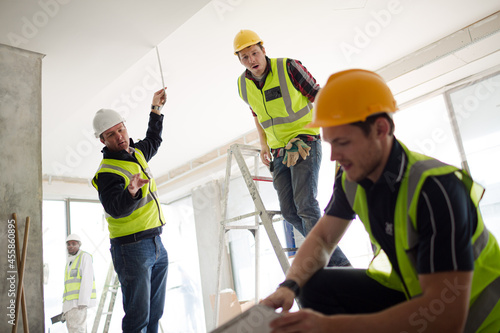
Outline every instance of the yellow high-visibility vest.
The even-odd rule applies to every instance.
[[[259,122],[266,134],[268,144],[270,148],[277,148],[284,147],[292,139],[301,134],[306,134],[315,135],[319,134],[319,128],[303,128],[312,121],[312,113],[313,107],[308,98],[294,87],[289,77],[286,66],[286,58],[280,58],[276,59],[270,59],[271,67],[262,90],[258,89],[254,82],[245,77],[245,71],[238,79],[238,85],[240,97],[250,106],[257,116]]]
[[[81,270],[81,262],[82,254],[88,252],[81,251],[70,266],[67,265],[65,271],[65,285],[63,297],[63,302],[71,300],[79,299],[79,295],[80,291],[82,277]],[[96,299],[96,294],[95,279],[93,276],[93,284],[91,296],[91,299]]]
[[[110,238],[114,238],[129,235],[164,225],[165,220],[162,211],[157,191],[156,183],[153,177],[143,154],[139,149],[135,148],[135,157],[139,163],[114,159],[103,159],[92,181],[93,186],[98,190],[97,180],[100,173],[113,173],[123,178],[125,182],[125,186],[124,190],[127,191],[127,188],[133,175],[140,173],[142,179],[149,179],[149,183],[142,187],[142,196],[134,211],[128,215],[115,218],[106,213],[106,218],[110,235]]]
[[[374,258],[370,264],[368,271],[368,275],[387,287],[404,292],[409,299],[420,295],[422,291],[415,265],[417,261],[411,249],[415,248],[418,241],[417,222],[417,207],[421,189],[426,179],[430,176],[438,176],[453,173],[464,183],[477,210],[477,226],[472,238],[472,242],[474,258],[474,270],[466,328],[464,332],[500,332],[500,249],[496,239],[485,227],[478,206],[485,189],[476,183],[463,171],[455,167],[418,153],[409,151],[406,146],[400,142],[408,158],[408,164],[399,189],[394,220],[394,231],[396,254],[401,273],[401,279],[392,268],[386,255],[379,244],[372,235],[369,219],[366,193],[362,186],[348,180],[344,172],[342,179],[342,185],[347,198],[353,209],[363,223],[376,250]]]

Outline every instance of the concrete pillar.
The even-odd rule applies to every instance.
[[[13,277],[17,280],[19,272],[11,260],[9,249],[12,238],[9,230],[12,223],[12,213],[17,213],[21,247],[23,242],[26,217],[30,217],[31,222],[30,226],[24,275],[24,286],[28,315],[29,329],[33,332],[44,332],[42,233],[42,170],[41,147],[41,67],[43,55],[0,44],[0,173],[0,282],[0,332],[11,332],[12,328],[11,321],[14,316],[18,316],[17,332],[23,332],[23,327],[21,311],[15,313],[9,309],[11,302],[15,302],[18,286],[9,282],[8,278]]]
[[[221,217],[221,196],[220,183],[217,181],[213,181],[205,185],[192,189],[192,195],[199,259],[203,302],[205,313],[205,319],[207,331],[211,331],[215,328],[214,313],[210,299],[211,295],[215,295],[216,291],[220,225]],[[224,253],[222,269],[221,290],[228,288],[234,289],[231,276],[230,263],[227,248],[224,241]]]

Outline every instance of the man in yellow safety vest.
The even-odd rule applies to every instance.
[[[391,115],[398,109],[393,96],[385,81],[374,72],[358,69],[333,73],[317,97],[315,111],[311,125],[322,127],[323,139],[331,144],[331,159],[340,165],[335,182],[332,198],[323,216],[305,240],[287,274],[286,279],[276,291],[262,302],[267,305],[289,311],[295,297],[299,296],[303,310],[285,314],[271,323],[274,332],[500,332],[500,249],[495,237],[485,227],[478,206],[484,190],[464,171],[424,155],[408,150],[405,145],[394,137],[394,125]],[[363,223],[375,250],[375,256],[368,269],[339,268],[324,268],[327,259],[356,215]]]
[[[122,321],[122,332],[158,332],[159,322],[164,310],[168,267],[168,255],[160,237],[165,220],[158,195],[156,183],[149,167],[148,162],[157,152],[162,141],[163,117],[161,110],[166,101],[165,88],[154,93],[146,136],[143,140],[135,142],[130,138],[122,116],[116,111],[109,109],[102,109],[96,112],[93,122],[95,135],[105,146],[102,151],[103,158],[92,182],[98,192],[100,200],[106,213],[111,246],[110,250],[115,270],[119,279],[122,293],[125,315]]]
[[[261,151],[260,157],[264,165],[268,166],[273,176],[273,185],[277,192],[282,216],[305,237],[322,215],[316,198],[322,151],[319,128],[306,128],[312,118],[312,104],[319,90],[319,86],[314,78],[298,60],[283,58],[268,58],[261,38],[252,30],[242,30],[234,37],[234,52],[240,62],[246,69],[238,79],[239,96],[250,106],[259,136]],[[338,247],[330,259],[329,266],[350,266],[350,262]]]
[[[87,309],[96,305],[96,292],[93,267],[92,256],[88,253],[80,249],[81,245],[81,239],[79,235],[75,234],[71,234],[66,237],[66,242],[68,254],[65,272],[63,303],[63,312],[67,327],[69,333],[77,333],[86,332]]]

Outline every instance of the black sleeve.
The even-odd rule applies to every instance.
[[[140,149],[143,153],[145,157],[146,161],[149,161],[157,152],[161,144],[162,140],[161,136],[163,127],[163,121],[164,115],[159,115],[155,113],[151,112],[148,125],[148,129],[146,134],[146,138],[135,143],[134,147]]]
[[[419,274],[449,271],[472,271],[474,263],[471,240],[477,225],[477,214],[476,209],[469,196],[464,184],[453,174],[443,176],[429,177],[423,185],[417,208],[417,224],[419,239],[417,262],[417,270]]]
[[[142,189],[139,189],[134,199],[125,187],[125,182],[123,178],[117,175],[110,173],[100,173],[97,179],[99,198],[106,213],[115,218],[119,218],[130,215],[134,211],[142,196]]]
[[[356,215],[353,210],[347,199],[345,193],[342,188],[342,169],[339,169],[335,178],[333,193],[329,203],[325,210],[325,214],[348,220],[353,220]]]

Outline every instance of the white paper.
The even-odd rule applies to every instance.
[[[271,321],[281,316],[281,314],[275,312],[275,310],[264,305],[259,304],[252,307],[218,328],[212,331],[211,333],[267,333],[271,332],[269,325]]]

